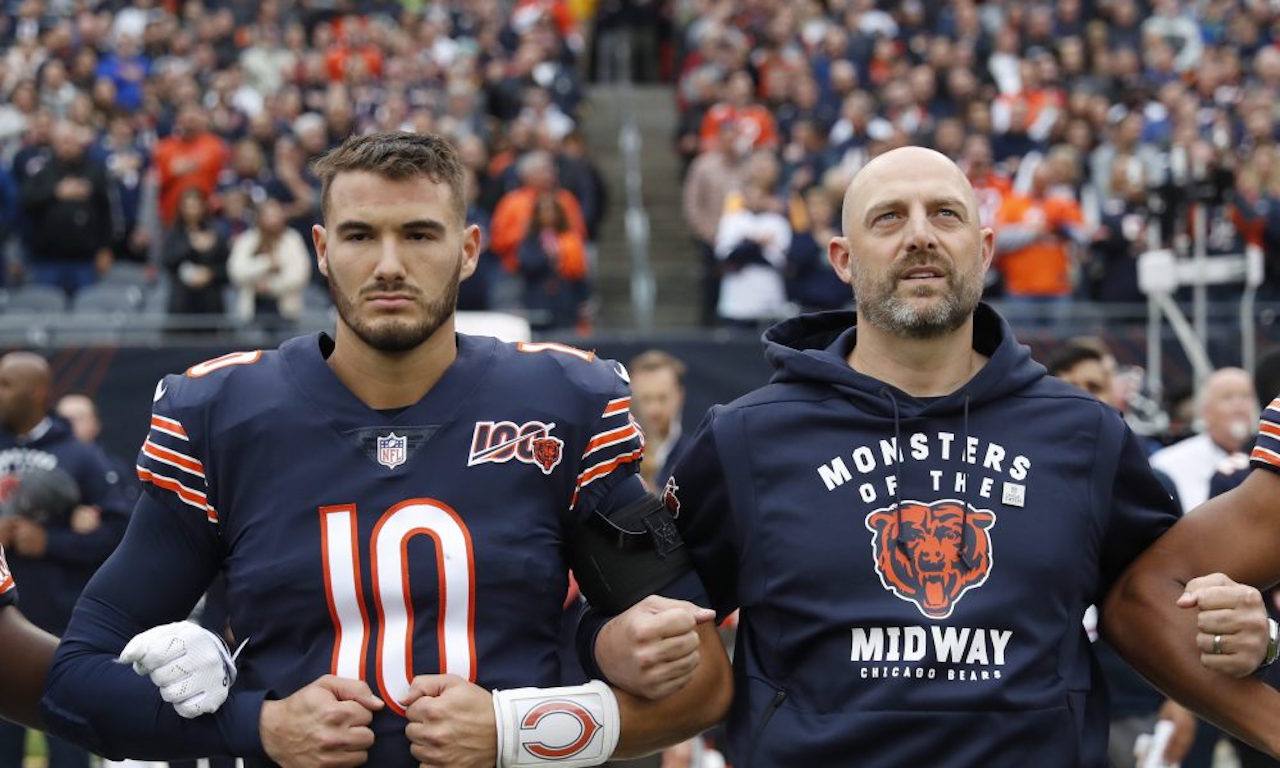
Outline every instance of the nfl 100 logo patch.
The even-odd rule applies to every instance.
[[[398,436],[393,432],[385,436],[378,436],[376,444],[376,460],[389,469],[393,469],[405,463],[407,456],[407,437]]]
[[[520,424],[509,421],[482,421],[476,423],[468,463],[468,467],[488,463],[504,463],[513,460],[537,466],[548,476],[562,460],[564,441],[551,434],[556,425],[539,421],[531,421]]]

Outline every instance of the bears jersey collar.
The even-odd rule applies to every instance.
[[[462,404],[480,387],[495,357],[497,341],[488,337],[457,335],[457,357],[437,383],[417,402],[397,412],[384,412],[368,406],[344,385],[327,363],[326,350],[332,351],[334,341],[322,332],[289,340],[280,347],[290,377],[297,388],[317,405],[323,414],[337,425],[340,431],[378,425],[443,425],[453,420]]]

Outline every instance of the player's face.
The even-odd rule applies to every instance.
[[[954,331],[969,320],[981,296],[984,275],[992,257],[994,237],[990,229],[980,228],[975,196],[964,174],[941,155],[901,150],[859,175],[845,211],[845,237],[833,239],[828,254],[837,273],[853,286],[859,315],[872,324],[898,337],[932,338]]]
[[[397,353],[414,349],[432,336],[455,313],[459,282],[474,273],[479,250],[479,229],[465,224],[452,206],[449,187],[422,176],[394,181],[369,172],[344,172],[335,177],[330,187],[330,199],[324,227],[312,228],[320,271],[328,278],[330,293],[342,321],[362,342],[381,352]]]

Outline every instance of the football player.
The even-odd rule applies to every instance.
[[[669,514],[637,476],[644,440],[630,416],[627,371],[620,365],[560,344],[509,344],[454,333],[458,283],[474,271],[481,247],[478,227],[465,225],[464,171],[454,148],[438,137],[392,132],[349,139],[319,163],[324,223],[312,229],[319,263],[338,313],[336,333],[296,337],[276,350],[230,353],[161,380],[137,470],[146,487],[121,546],[87,587],[54,662],[43,710],[56,731],[91,741],[102,754],[237,755],[249,765],[595,765],[611,757],[648,753],[698,732],[723,716],[732,693],[727,660],[706,611],[682,601],[636,603],[654,591],[696,596],[700,588]],[[226,576],[232,633],[246,642],[238,687],[214,716],[182,722],[157,706],[157,694],[112,663],[125,638],[140,626],[172,620],[187,608],[220,570]],[[651,661],[688,672],[682,688],[657,702],[630,697],[599,683],[559,686],[558,631],[570,567],[588,599],[620,615],[614,628],[658,631],[670,640]]]

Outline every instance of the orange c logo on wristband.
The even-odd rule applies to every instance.
[[[557,746],[548,744],[543,741],[522,741],[522,747],[535,757],[551,760],[559,760],[575,756],[589,746],[596,734],[603,726],[588,709],[571,700],[553,700],[539,704],[528,711],[521,722],[521,731],[536,731],[546,718],[555,718],[555,731],[560,732],[567,730],[568,723],[563,723],[563,717],[571,718],[577,725],[577,734],[566,743]],[[529,734],[529,738],[535,738],[534,734]]]

